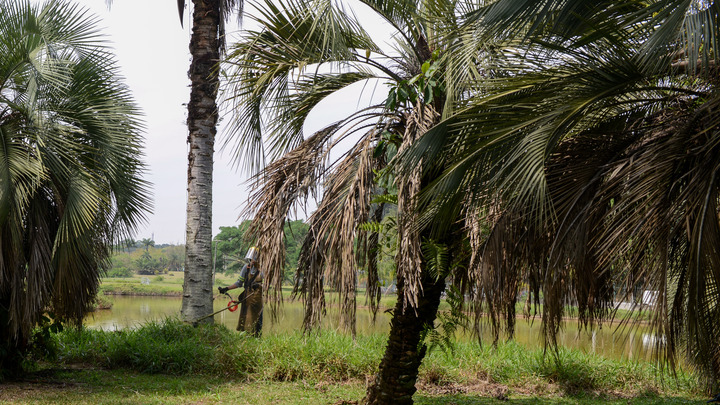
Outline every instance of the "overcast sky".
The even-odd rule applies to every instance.
[[[188,28],[187,17],[183,28],[180,23],[174,0],[115,0],[109,10],[104,0],[75,0],[100,18],[99,24],[111,42],[126,82],[143,112],[146,125],[145,142],[145,159],[149,172],[147,178],[153,185],[154,210],[148,217],[148,224],[140,229],[135,239],[152,238],[158,243],[184,243],[185,235],[187,152],[186,104],[189,99],[189,81],[187,74],[190,58],[188,48],[190,32]],[[213,209],[213,235],[217,234],[220,226],[236,225],[240,209],[246,196],[243,176],[229,168],[229,159],[216,152]]]
[[[100,26],[111,42],[126,82],[144,113],[147,127],[145,157],[149,172],[147,178],[153,185],[154,211],[148,217],[148,224],[140,229],[135,239],[152,238],[158,243],[184,244],[186,216],[187,131],[186,122],[187,110],[185,104],[189,99],[189,80],[187,75],[190,59],[188,48],[190,36],[189,9],[185,13],[184,27],[181,27],[175,0],[114,0],[109,11],[105,0],[75,0],[100,18]],[[220,226],[235,226],[247,200],[246,175],[232,168],[229,153],[215,152],[213,195],[213,235],[217,235]],[[331,110],[353,109],[358,107],[357,94],[346,100],[334,100],[320,113],[316,113],[308,120],[315,122],[305,126],[305,131],[313,131],[330,122],[327,117],[333,115]],[[229,23],[229,31],[237,37],[237,27]]]

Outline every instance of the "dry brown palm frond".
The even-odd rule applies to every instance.
[[[601,137],[603,148],[576,148],[580,144],[597,140],[597,134],[585,134],[568,140],[558,148],[547,164],[548,185],[558,220],[541,225],[532,219],[532,208],[516,204],[504,205],[500,200],[486,199],[495,213],[487,222],[490,226],[489,236],[483,243],[479,256],[481,269],[479,287],[483,296],[474,298],[476,324],[481,319],[483,302],[496,340],[503,328],[512,336],[514,326],[515,304],[521,285],[528,290],[525,304],[525,316],[536,316],[542,293],[542,327],[545,340],[552,345],[566,315],[566,307],[577,307],[581,326],[590,327],[609,318],[613,302],[613,282],[612,273],[598,266],[598,250],[590,241],[601,230],[603,213],[590,210],[598,204],[597,191],[606,171],[606,167],[629,144],[627,139],[618,136],[612,141],[607,137]],[[471,268],[477,272],[477,263],[473,260]]]
[[[464,219],[464,232],[468,240],[470,251],[470,255],[466,272],[462,281],[461,286],[463,295],[468,297],[470,304],[470,309],[474,315],[473,330],[477,339],[480,341],[481,337],[481,331],[480,327],[484,312],[483,309],[483,300],[486,296],[483,286],[483,272],[487,269],[483,262],[483,252],[488,236],[488,232],[491,224],[496,224],[498,220],[496,211],[497,207],[493,206],[488,210],[482,208],[476,205],[468,204],[472,199],[471,195],[467,195],[466,202],[463,213]]]
[[[311,223],[310,228],[303,243],[298,260],[298,265],[296,277],[296,284],[293,293],[295,295],[299,294],[303,297],[305,306],[303,325],[304,330],[307,331],[319,329],[322,315],[325,313],[325,306],[324,283],[323,273],[325,258],[324,238],[320,235],[318,230],[319,226]]]
[[[378,255],[380,250],[379,233],[374,231],[361,231],[358,252],[358,263],[360,267],[366,268],[367,279],[366,288],[366,303],[369,307],[372,314],[372,321],[375,322],[378,309],[381,297],[381,291],[378,268]],[[385,203],[380,203],[375,208],[371,218],[371,222],[380,223],[385,207]]]
[[[397,280],[402,286],[404,307],[417,308],[417,297],[422,293],[421,281],[422,258],[420,231],[418,225],[417,201],[422,185],[422,164],[418,164],[411,172],[399,174],[396,179],[396,184],[398,192],[398,216],[397,221],[398,237],[398,249],[396,257],[397,273]],[[398,151],[399,155],[439,121],[440,115],[432,106],[419,103],[411,110],[405,118],[405,129],[402,142]]]
[[[483,247],[482,299],[496,329],[495,313],[511,310],[503,307],[499,279],[517,277],[528,285],[536,300],[542,292],[543,331],[549,343],[553,343],[568,304],[577,307],[581,327],[592,327],[612,316],[616,300],[631,301],[634,287],[658,292],[657,300],[648,307],[653,311],[652,326],[657,337],[654,350],[674,366],[677,352],[686,352],[691,363],[708,375],[720,375],[720,335],[717,325],[720,320],[720,308],[717,304],[720,290],[720,174],[720,137],[717,132],[720,115],[714,111],[720,101],[711,101],[699,108],[692,101],[680,102],[647,118],[627,120],[620,126],[597,128],[562,142],[547,164],[548,185],[558,221],[543,224],[543,229],[522,210],[504,211],[500,219],[492,224],[490,235]],[[617,286],[629,286],[625,291],[616,291]]]
[[[355,324],[357,270],[355,244],[358,233],[357,227],[368,220],[373,185],[375,164],[372,154],[378,131],[374,129],[369,132],[333,171],[325,185],[323,201],[310,219],[311,227],[315,240],[307,258],[323,258],[324,271],[322,275],[326,284],[339,292],[341,324],[355,334]],[[319,320],[317,307],[311,311],[315,315],[309,318],[305,328],[314,327]],[[317,268],[309,268],[308,276],[313,277],[320,275]],[[312,302],[319,303],[318,297],[311,293],[308,297]],[[306,281],[317,287],[318,280],[310,279]]]
[[[257,239],[256,243],[261,252],[260,266],[265,275],[264,282],[265,296],[270,298],[271,316],[277,316],[276,308],[282,301],[282,285],[285,263],[285,241],[284,228],[285,220],[289,212],[298,201],[306,201],[308,197],[316,194],[317,182],[325,171],[327,144],[340,125],[332,125],[318,132],[303,142],[295,149],[280,159],[267,166],[263,171],[255,177],[252,186],[255,191],[250,197],[244,216],[252,215],[253,219],[247,234],[250,239]]]

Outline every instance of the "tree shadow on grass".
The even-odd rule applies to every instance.
[[[6,381],[0,390],[0,403],[74,403],[148,403],[156,401],[142,401],[151,398],[156,399],[212,391],[213,387],[225,383],[217,377],[199,376],[177,376],[158,374],[143,374],[126,370],[109,370],[94,368],[90,366],[83,366],[79,368],[54,368],[28,373],[13,381]]]

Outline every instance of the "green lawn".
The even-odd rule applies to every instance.
[[[331,383],[261,381],[203,376],[172,376],[160,374],[149,375],[126,370],[72,369],[56,369],[36,373],[21,381],[0,385],[0,403],[25,404],[198,404],[251,404],[255,405],[286,404],[353,404],[363,398],[366,384],[362,381]],[[420,405],[509,404],[638,404],[699,404],[705,402],[702,397],[648,395],[643,397],[625,398],[586,395],[577,397],[524,395],[518,392],[508,391],[499,386],[488,385],[483,387],[471,387],[470,392],[449,393],[453,388],[425,390],[421,389],[415,396],[415,403]],[[502,401],[495,398],[503,392],[508,401]]]

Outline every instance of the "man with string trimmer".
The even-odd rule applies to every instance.
[[[238,281],[227,287],[218,287],[218,291],[222,294],[226,294],[230,290],[241,287],[245,288],[238,298],[241,306],[237,330],[251,333],[257,337],[261,336],[263,320],[263,303],[262,292],[263,274],[260,270],[257,261],[259,257],[259,249],[255,247],[251,247],[246,254],[247,264],[243,266]]]

